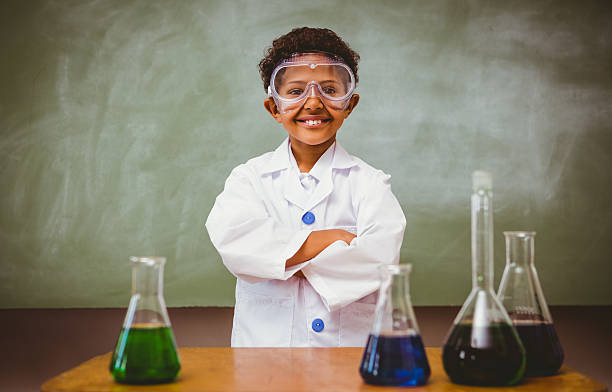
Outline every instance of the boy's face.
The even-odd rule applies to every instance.
[[[341,110],[325,105],[315,86],[302,105],[286,110],[282,114],[271,96],[264,101],[264,105],[270,114],[275,118],[277,122],[282,123],[289,135],[292,144],[303,144],[307,146],[315,146],[327,143],[331,144],[335,140],[336,134],[343,122],[350,114],[359,101],[359,96],[355,93],[351,98],[345,110]],[[324,67],[318,67],[313,69],[305,67],[290,68],[283,76],[285,83],[290,86],[296,81],[304,81],[308,82],[313,80],[321,83],[334,77],[329,75],[329,70]],[[314,63],[327,61],[327,57],[322,54],[309,54],[301,56],[305,60]]]

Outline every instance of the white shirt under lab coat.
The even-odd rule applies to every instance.
[[[406,222],[399,203],[391,191],[389,176],[350,155],[336,142],[321,157],[308,174],[300,174],[286,139],[275,151],[263,154],[232,170],[205,223],[211,239],[221,256],[224,264],[237,279],[235,308],[231,343],[232,347],[265,346],[270,347],[365,346],[371,326],[379,284],[379,265],[399,262],[399,254]],[[312,230],[343,229],[357,235],[349,245],[343,241],[336,241],[311,260],[286,269],[285,261],[297,252]],[[314,213],[315,221],[308,225],[301,219],[306,212]],[[293,276],[300,269],[307,279]]]

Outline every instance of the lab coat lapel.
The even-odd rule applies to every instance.
[[[307,211],[312,209],[330,195],[333,189],[332,174],[331,166],[325,174],[321,179],[315,190],[309,199],[307,205]]]
[[[283,190],[283,194],[286,200],[295,205],[303,209],[306,209],[306,194],[299,180],[299,178],[293,170],[289,169],[283,173],[284,179]]]
[[[291,165],[288,153],[289,144],[289,140],[287,137],[276,150],[275,150],[270,159],[264,166],[261,171],[261,175],[269,175],[270,173],[279,172],[279,179],[282,183],[282,188],[283,196],[287,201],[304,209],[306,202],[302,186],[297,175]]]
[[[357,164],[357,163],[337,141],[333,146],[332,157],[325,157],[330,160],[323,164],[325,168],[319,176],[320,182],[312,196],[307,204],[309,210],[313,208],[327,198],[333,190],[333,174],[335,170],[349,169]]]
[[[329,196],[333,189],[332,170],[335,154],[336,144],[335,142],[319,159],[309,173],[317,178],[319,182],[315,190],[310,197],[307,204],[309,210],[313,208],[327,197]]]

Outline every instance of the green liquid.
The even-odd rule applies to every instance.
[[[116,381],[120,383],[133,384],[151,384],[169,382],[175,379],[180,369],[180,364],[172,331],[168,326],[151,326],[147,327],[137,326],[130,328],[122,328],[110,365],[110,371]]]

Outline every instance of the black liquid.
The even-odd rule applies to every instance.
[[[370,335],[364,353],[360,368],[360,373],[365,382],[369,384],[380,385],[413,386],[426,384],[431,372],[423,344],[420,335],[396,336]]]
[[[493,324],[487,327],[473,327],[471,323],[461,323],[454,326],[443,348],[443,363],[445,370],[452,382],[459,384],[487,386],[500,386],[516,384],[522,378],[526,362],[525,351],[512,327],[507,324]]]
[[[527,354],[526,376],[546,376],[554,374],[558,371],[563,362],[564,354],[554,327],[553,323],[535,323],[533,324],[515,324],[516,329],[521,339]]]

